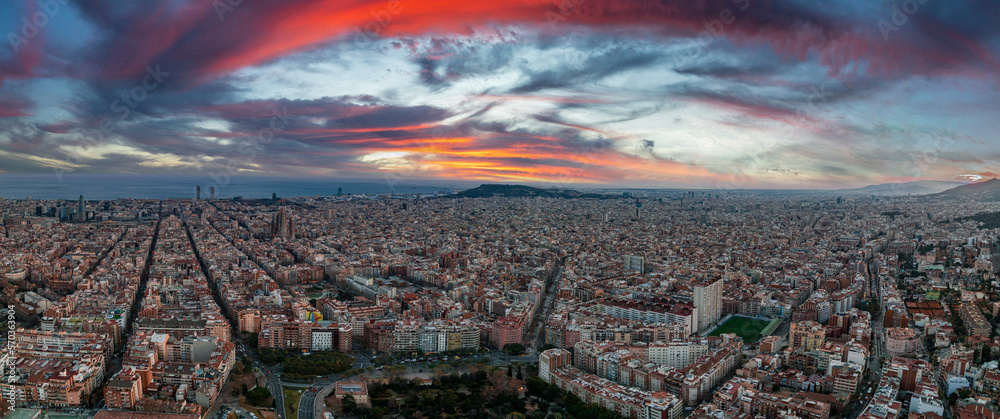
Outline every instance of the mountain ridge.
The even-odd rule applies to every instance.
[[[932,195],[941,197],[956,196],[979,196],[985,198],[997,199],[1000,198],[1000,179],[993,178],[988,180],[964,185],[946,190]]]
[[[610,198],[610,195],[591,193],[586,193],[571,189],[545,189],[522,185],[498,184],[483,184],[475,188],[467,189],[447,197],[452,198],[482,198],[499,196],[506,197],[539,197],[562,198],[592,198],[603,199]]]
[[[866,186],[861,188],[835,190],[836,192],[848,194],[898,195],[927,195],[939,193],[965,184],[961,182],[941,181],[918,181],[895,183],[886,183]]]

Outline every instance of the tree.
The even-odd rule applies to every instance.
[[[503,346],[503,352],[508,355],[515,356],[521,355],[525,353],[526,349],[524,345],[520,343],[511,343]]]
[[[352,395],[349,394],[344,396],[341,400],[341,404],[344,414],[353,414],[357,409],[357,403]]]
[[[519,380],[523,380],[523,377],[520,365],[517,369],[516,374],[516,379]]]
[[[540,378],[536,376],[527,378],[525,386],[529,394],[539,397],[543,397],[548,385]]]
[[[247,401],[256,406],[263,406],[263,403],[272,397],[271,391],[264,387],[258,387],[246,393],[246,397]]]
[[[255,333],[245,331],[241,333],[242,340],[250,346],[256,348],[258,345],[258,335]]]

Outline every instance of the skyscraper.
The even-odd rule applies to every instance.
[[[215,190],[214,186],[210,186],[210,199],[214,200],[215,198]]]
[[[643,268],[644,260],[642,256],[634,255],[626,255],[624,260],[625,270],[634,272],[643,273]]]
[[[78,210],[78,219],[81,223],[82,222],[86,221],[86,210],[85,203],[83,195],[79,195]]]
[[[721,298],[723,290],[723,281],[722,276],[718,278],[707,280],[695,286],[692,299],[695,306],[698,310],[698,331],[702,332],[721,318],[722,308]]]

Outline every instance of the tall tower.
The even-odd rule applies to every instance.
[[[702,332],[720,319],[722,311],[722,291],[723,277],[717,277],[719,278],[707,280],[695,286],[692,299],[695,306],[698,310],[698,331]]]
[[[278,237],[287,238],[294,238],[294,231],[293,222],[287,213],[284,207],[280,207],[278,212],[273,216],[271,226],[271,232],[272,238]]]
[[[201,188],[199,184],[197,187],[196,185],[196,200],[200,200],[201,198]]]
[[[215,190],[214,186],[210,186],[210,199],[214,200],[215,198]]]
[[[78,208],[78,219],[81,223],[82,222],[86,221],[86,210],[85,203],[83,195],[79,195]]]
[[[625,270],[628,271],[633,271],[642,274],[644,270],[644,258],[639,255],[626,255],[624,260]]]

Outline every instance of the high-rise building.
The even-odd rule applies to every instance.
[[[215,190],[214,186],[210,186],[210,199],[214,200],[215,198]]]
[[[634,255],[626,255],[624,260],[625,270],[628,271],[632,271],[640,273],[644,273],[644,260],[642,256]]]
[[[197,185],[196,188],[196,200],[201,200],[201,189],[200,185]]]
[[[78,219],[81,223],[82,222],[86,221],[86,211],[85,202],[82,194],[79,196],[78,211]]]
[[[721,276],[719,278],[708,280],[699,284],[694,287],[692,302],[698,310],[698,332],[703,331],[720,319],[722,314],[722,304],[723,280]]]

